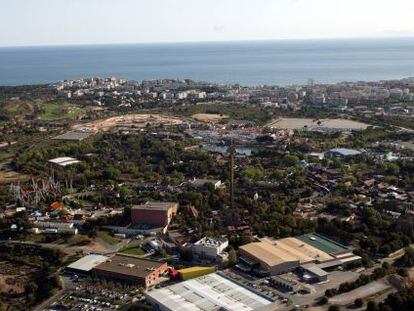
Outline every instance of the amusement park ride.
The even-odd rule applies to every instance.
[[[24,206],[29,207],[33,207],[38,205],[41,201],[46,199],[47,197],[54,196],[61,194],[61,185],[59,181],[55,180],[54,173],[47,179],[36,179],[32,178],[31,183],[25,183],[25,186],[19,182],[15,184],[11,184],[9,189],[10,193],[16,202]]]

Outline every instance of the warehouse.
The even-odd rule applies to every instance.
[[[228,278],[223,276],[218,273],[212,273],[201,277],[147,292],[146,297],[147,301],[153,306],[155,310],[166,311],[206,310],[257,310],[265,307],[269,305],[273,302],[270,298],[256,293]]]
[[[362,154],[360,151],[352,149],[342,148],[336,148],[329,150],[326,155],[329,157],[333,158],[337,158],[346,159],[360,156]]]
[[[275,275],[291,271],[297,268],[302,264],[314,262],[322,262],[335,259],[328,254],[295,238],[288,238],[277,240],[273,240],[265,238],[260,241],[244,245],[239,248],[240,257],[246,257],[249,259],[243,261],[252,261],[259,264],[261,270],[266,271],[271,275]]]
[[[109,259],[107,256],[99,255],[95,254],[91,254],[83,257],[78,260],[67,266],[65,270],[70,273],[85,275],[89,274],[93,268]]]
[[[152,286],[158,284],[160,278],[168,269],[167,263],[163,263],[158,261],[143,259],[134,256],[123,254],[117,254],[92,269],[93,272],[96,276],[110,279],[121,280],[133,284],[142,285],[146,287]]]
[[[181,269],[177,271],[179,276],[182,280],[187,280],[195,278],[212,273],[216,271],[216,267],[191,267],[187,268]]]
[[[33,232],[38,233],[61,234],[67,234],[74,235],[78,234],[78,230],[74,225],[73,223],[63,222],[52,222],[36,221],[34,222],[33,223],[33,229],[32,227]]]
[[[55,158],[48,161],[51,164],[58,167],[65,167],[80,163],[80,161],[74,158],[70,157],[57,157],[59,158]]]
[[[81,130],[73,131],[68,132],[61,135],[59,135],[53,138],[53,140],[75,141],[81,141],[87,138],[95,133],[96,132],[86,129],[85,130]]]
[[[328,273],[323,270],[336,268],[339,266],[345,267],[349,264],[361,260],[361,258],[352,253],[352,250],[336,242],[318,234],[313,233],[296,237],[286,238],[278,240],[274,240],[267,238],[261,239],[260,242],[256,242],[244,245],[239,248],[240,261],[237,267],[242,270],[248,272],[253,272],[261,276],[282,274],[288,272],[301,268],[300,270],[305,272],[307,276],[319,281],[326,281],[328,277]]]
[[[307,244],[311,245],[316,248],[322,251],[331,255],[338,255],[349,252],[349,249],[343,245],[339,243],[321,235],[316,233],[311,233],[313,234],[306,234],[296,237],[298,239],[302,241]]]

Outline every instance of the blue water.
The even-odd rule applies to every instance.
[[[306,83],[309,78],[313,78],[316,82],[365,81],[372,81],[384,79],[393,79],[414,76],[414,38],[402,39],[377,39],[281,41],[210,43],[151,44],[80,46],[0,48],[0,85],[10,85],[44,83],[67,79],[95,76],[114,76],[137,80],[164,78],[185,78],[222,83],[239,83],[245,85],[274,84],[281,85]]]

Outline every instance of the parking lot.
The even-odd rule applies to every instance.
[[[72,277],[70,281],[71,285],[60,299],[51,304],[46,310],[67,310],[102,311],[119,310],[124,306],[138,299],[142,299],[143,297],[140,289],[136,286],[128,285],[100,280],[93,280],[89,278],[84,278]]]

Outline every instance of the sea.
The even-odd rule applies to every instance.
[[[197,43],[135,44],[20,47],[0,47],[0,85],[40,84],[92,76],[101,77],[113,76],[137,81],[155,79],[190,79],[225,84],[239,84],[249,86],[306,84],[311,78],[317,83],[333,83],[345,81],[371,81],[406,78],[414,76],[414,38],[372,39],[302,40]]]

